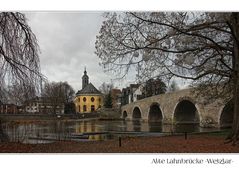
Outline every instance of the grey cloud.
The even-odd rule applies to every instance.
[[[28,19],[29,24],[36,35],[41,49],[40,59],[42,72],[47,76],[50,81],[67,81],[77,90],[81,88],[81,79],[85,65],[90,76],[90,80],[97,88],[104,82],[110,82],[111,76],[104,73],[102,69],[99,65],[99,61],[98,57],[94,53],[95,49],[94,45],[96,36],[98,34],[101,24],[103,20],[102,13],[96,12],[80,12],[76,13],[68,12],[61,13],[51,12],[27,12],[26,15]]]

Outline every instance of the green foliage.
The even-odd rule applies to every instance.
[[[105,97],[104,103],[104,107],[107,108],[112,108],[112,104],[113,106],[112,102],[112,98],[111,93],[108,93]]]
[[[65,103],[64,109],[64,113],[67,114],[74,114],[75,112],[75,104],[72,102],[68,102],[70,103]]]

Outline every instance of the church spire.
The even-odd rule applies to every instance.
[[[84,75],[87,75],[86,66],[84,68]]]
[[[89,83],[89,78],[87,74],[86,67],[84,69],[84,75],[82,77],[82,89],[84,89]]]

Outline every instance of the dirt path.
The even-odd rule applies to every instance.
[[[183,136],[154,137],[128,137],[122,139],[122,145],[123,146],[119,147],[119,140],[98,141],[80,142],[66,141],[56,142],[48,144],[32,144],[10,143],[0,143],[0,152],[5,153],[239,153],[239,146],[233,146],[230,144],[224,144],[224,136],[202,134],[200,135],[190,135],[186,141]]]

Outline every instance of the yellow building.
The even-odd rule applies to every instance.
[[[87,74],[86,69],[82,78],[82,90],[79,90],[76,94],[74,101],[76,109],[76,112],[81,113],[90,113],[95,112],[101,108],[103,104],[103,98],[102,93],[95,88],[93,84],[89,83],[89,78]]]

